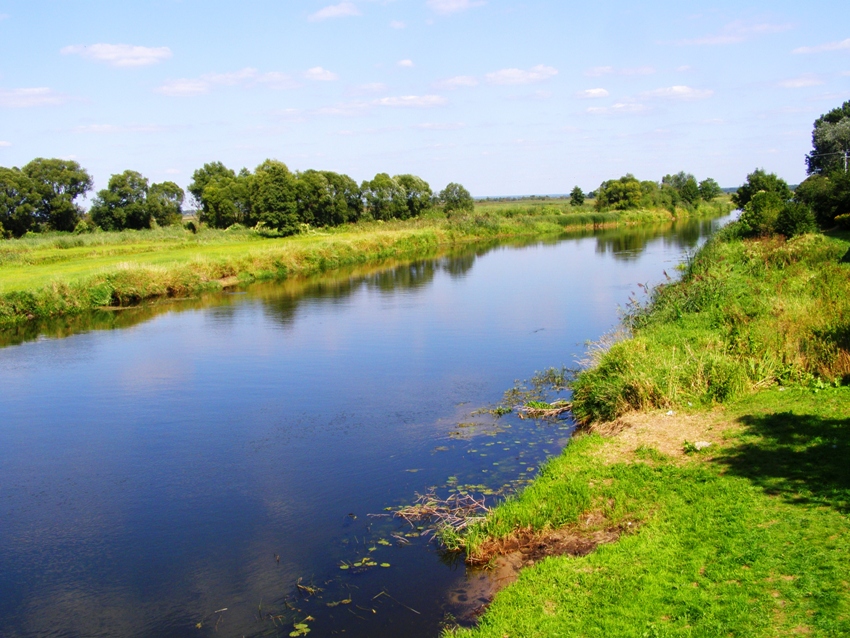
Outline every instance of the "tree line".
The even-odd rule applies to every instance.
[[[595,193],[595,208],[600,211],[611,210],[623,210],[641,208],[663,208],[673,211],[677,208],[691,208],[697,205],[700,200],[711,201],[722,193],[722,189],[712,177],[698,182],[692,174],[680,172],[675,174],[663,176],[661,183],[649,180],[640,181],[630,173],[620,178],[604,181]],[[574,202],[578,195],[574,190],[571,196]]]
[[[424,179],[410,174],[391,176],[382,172],[358,185],[350,176],[329,171],[311,170],[293,173],[282,161],[265,160],[253,172],[244,168],[237,173],[220,162],[212,162],[195,171],[188,189],[201,222],[215,228],[226,228],[238,224],[284,235],[296,233],[304,223],[313,226],[334,226],[366,219],[383,220],[415,218],[436,205],[448,214],[473,210],[473,198],[461,184],[451,183],[436,195]],[[0,236],[19,237],[27,233],[47,230],[68,231],[143,229],[182,223],[186,193],[175,182],[152,183],[137,171],[128,170],[111,176],[106,187],[95,194],[90,209],[86,212],[77,201],[93,189],[93,179],[76,161],[38,158],[20,169],[0,167]]]

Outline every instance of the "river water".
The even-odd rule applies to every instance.
[[[619,309],[648,285],[660,283],[720,222],[684,222],[671,227],[605,231],[543,242],[480,247],[406,264],[392,264],[248,289],[192,301],[96,315],[34,333],[7,335],[0,353],[0,636],[288,636],[306,626],[312,635],[437,637],[442,624],[478,605],[461,560],[440,550],[423,531],[385,514],[434,487],[442,497],[460,490],[486,497],[489,504],[533,478],[540,464],[567,444],[571,422],[543,423],[474,413],[501,400],[504,390],[546,368],[575,365],[589,341],[617,325]]]

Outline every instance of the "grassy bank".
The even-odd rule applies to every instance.
[[[673,219],[669,212],[597,213],[566,208],[509,215],[480,209],[473,215],[448,218],[435,214],[404,222],[368,223],[309,231],[295,237],[266,238],[249,229],[205,230],[195,234],[178,227],[117,233],[29,235],[21,239],[0,242],[0,327],[7,327],[31,320],[76,314],[100,307],[133,305],[152,298],[191,296],[237,284],[311,274],[350,265],[428,255],[447,247],[492,239],[555,236],[573,229],[654,222]],[[714,211],[720,215],[730,207],[727,202],[719,201]]]
[[[460,636],[850,636],[850,587],[847,576],[850,542],[850,389],[840,383],[848,381],[850,265],[838,263],[850,244],[847,237],[804,236],[788,242],[781,239],[739,240],[732,229],[710,243],[689,266],[682,281],[658,290],[649,308],[634,309],[628,319],[634,336],[600,352],[593,367],[575,380],[574,409],[587,426],[523,493],[499,506],[467,537],[469,555],[480,560],[513,553],[513,564],[525,565],[517,582],[498,594],[476,629],[456,631]],[[597,548],[585,556],[566,556],[576,547]]]

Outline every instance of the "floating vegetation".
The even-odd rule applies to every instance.
[[[478,499],[468,493],[456,493],[445,499],[440,499],[433,491],[423,495],[417,495],[416,502],[412,505],[401,508],[395,512],[395,516],[403,519],[413,526],[415,521],[428,521],[433,524],[425,533],[431,531],[439,533],[446,528],[459,532],[474,524],[483,521],[489,509],[485,504],[484,498]]]

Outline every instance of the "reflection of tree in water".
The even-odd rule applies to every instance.
[[[682,220],[670,224],[614,229],[597,234],[596,253],[601,254],[611,253],[615,259],[622,261],[632,261],[638,259],[652,240],[661,239],[665,246],[674,246],[681,249],[696,248],[701,238],[708,235],[716,224],[716,220]]]
[[[427,260],[404,265],[388,270],[375,273],[365,279],[366,286],[374,288],[386,293],[391,293],[401,289],[419,289],[432,282],[440,264],[434,260]]]
[[[440,260],[440,268],[447,273],[453,278],[462,278],[471,270],[477,256],[475,253],[468,253],[464,254],[444,257]]]

